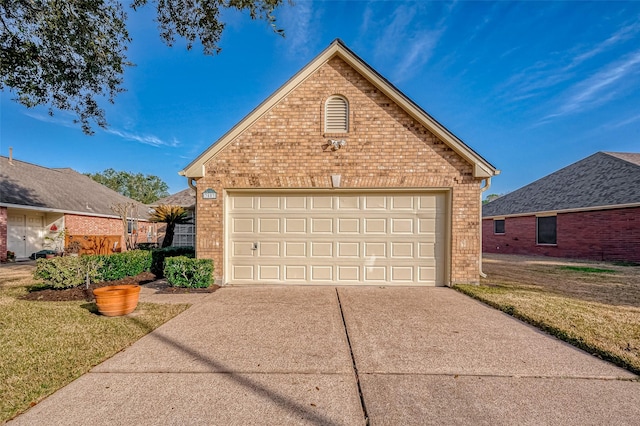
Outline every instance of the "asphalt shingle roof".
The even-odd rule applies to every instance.
[[[622,153],[599,152],[570,165],[506,195],[489,202],[483,206],[483,217],[504,216],[519,214],[630,204],[640,203],[640,153]]]
[[[10,162],[8,157],[0,156],[0,203],[39,208],[93,215],[110,216],[117,216],[111,208],[114,204],[132,202],[138,206],[138,218],[143,219],[148,218],[148,207],[143,204],[122,195],[80,173],[68,168],[48,168],[21,161],[14,159]]]
[[[188,188],[174,194],[158,200],[151,204],[152,206],[165,205],[175,205],[180,206],[184,208],[195,208],[196,198],[195,190]]]

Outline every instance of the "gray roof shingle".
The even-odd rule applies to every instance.
[[[122,195],[82,174],[68,168],[48,168],[21,161],[14,159],[10,162],[8,157],[0,156],[0,203],[30,207],[92,215],[109,216],[118,216],[111,209],[112,204],[132,202],[138,206],[138,218],[143,219],[148,218],[148,207],[143,204]]]
[[[620,153],[599,152],[570,165],[506,195],[489,202],[483,206],[483,217],[515,215],[519,214],[588,208],[640,203],[640,153]]]
[[[154,206],[163,205],[175,205],[180,206],[187,209],[191,208],[195,208],[196,198],[195,190],[188,188],[183,190],[171,195],[156,201],[150,205]]]

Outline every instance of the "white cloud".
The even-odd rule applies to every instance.
[[[569,90],[570,94],[554,116],[568,114],[593,106],[601,104],[615,97],[618,92],[616,86],[628,76],[635,72],[640,71],[640,49],[604,67],[590,77],[576,84]]]
[[[298,55],[307,56],[311,53],[314,46],[311,42],[313,34],[318,33],[313,25],[313,1],[295,1],[295,7],[290,6],[282,9],[278,19],[282,21],[281,28],[285,28],[285,35],[289,49],[290,55]]]
[[[165,141],[153,135],[144,135],[136,134],[131,132],[123,131],[112,128],[103,129],[105,132],[122,138],[126,140],[137,142],[148,145],[156,147],[176,147],[180,145],[180,142],[174,138],[170,141]]]
[[[568,68],[572,68],[593,57],[603,52],[617,44],[625,41],[631,38],[640,31],[640,23],[635,23],[623,27],[617,31],[612,35],[589,50],[576,56],[568,67]]]

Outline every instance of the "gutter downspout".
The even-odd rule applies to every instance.
[[[188,186],[192,189],[197,191],[196,187],[195,180],[194,178],[188,178]]]
[[[482,236],[483,232],[482,213],[482,194],[490,188],[491,184],[491,177],[484,179],[485,185],[481,189],[480,199],[481,203],[481,207],[479,215],[479,231],[480,235],[479,242],[480,246],[479,265],[479,273],[482,278],[486,278],[488,276],[483,272],[482,253]]]

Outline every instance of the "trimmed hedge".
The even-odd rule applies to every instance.
[[[158,249],[151,250],[152,262],[150,271],[158,278],[162,278],[164,275],[165,259],[170,257],[183,256],[190,258],[195,258],[195,251],[194,247],[174,247],[172,246]]]
[[[212,259],[194,259],[183,256],[166,258],[165,262],[164,273],[170,286],[176,287],[195,288],[207,288],[212,284],[214,267]]]
[[[78,286],[84,283],[84,276],[81,263],[79,257],[74,257],[67,256],[63,257],[56,257],[49,259],[39,258],[36,262],[36,268],[33,274],[33,278],[42,280],[48,285],[56,289],[64,289]]]
[[[90,255],[90,257],[99,258],[103,263],[102,267],[98,270],[98,279],[104,281],[118,280],[127,277],[132,277],[150,270],[152,262],[152,257],[151,252],[143,250],[134,250],[108,255]]]
[[[150,251],[134,250],[110,255],[91,255],[55,257],[51,259],[38,259],[34,273],[34,278],[43,280],[48,285],[57,289],[71,288],[84,284],[88,273],[91,282],[117,280],[131,276],[135,276],[143,272],[150,271],[152,256]]]

